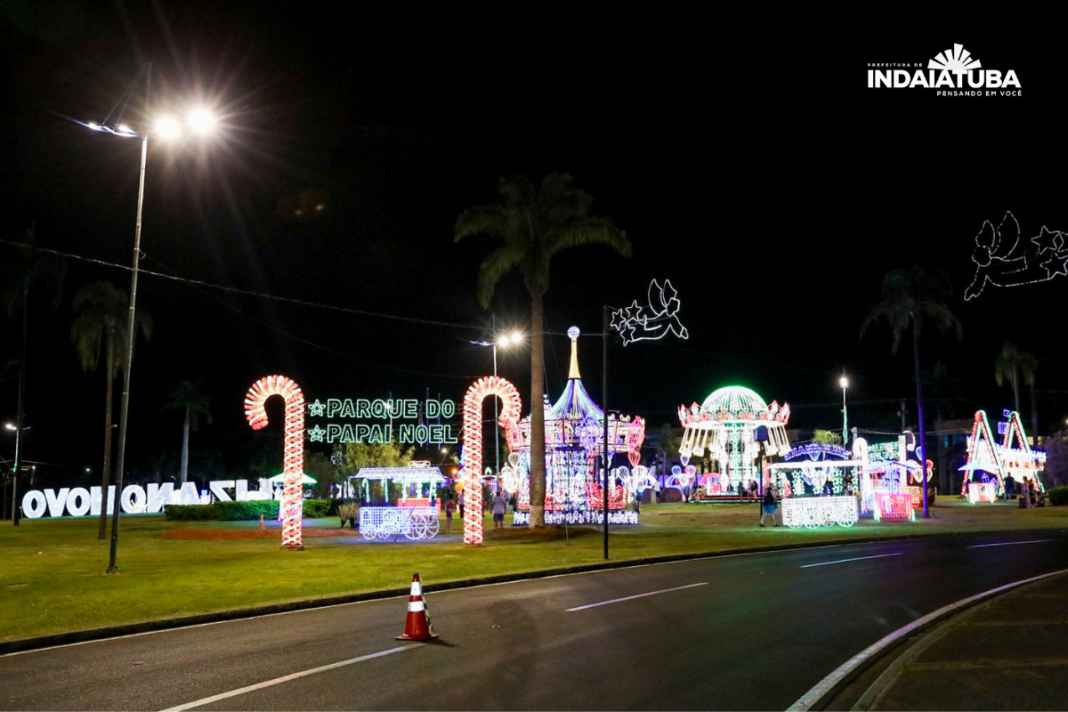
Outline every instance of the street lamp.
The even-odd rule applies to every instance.
[[[843,447],[848,445],[847,407],[846,402],[846,392],[849,385],[848,379],[844,374],[840,379],[839,384],[842,389],[843,401],[843,405],[842,409],[843,419],[842,435]]]
[[[145,180],[148,143],[150,132],[163,139],[174,139],[181,135],[183,126],[171,116],[158,116],[150,127],[142,127],[139,132],[124,122],[113,125],[91,122],[83,124],[92,130],[107,133],[124,138],[141,138],[141,148],[139,181],[132,268],[125,365],[123,381],[118,452],[116,466],[115,489],[116,494],[113,505],[113,518],[111,534],[108,574],[118,573],[116,561],[121,507],[120,503],[124,471],[124,460],[128,418],[129,397],[133,350],[135,338],[135,318]],[[186,127],[197,133],[205,133],[215,122],[205,109],[196,109],[191,115]],[[150,83],[152,65],[147,65],[146,83]]]
[[[523,340],[523,334],[517,330],[499,337],[496,341],[489,342],[482,340],[468,342],[472,344],[492,348],[493,358],[493,375],[497,378],[497,351],[498,347],[504,348],[514,345],[519,345]],[[499,477],[500,470],[499,453],[499,437],[496,430],[497,424],[499,417],[499,402],[497,398],[494,398],[494,432],[495,454],[495,471]]]

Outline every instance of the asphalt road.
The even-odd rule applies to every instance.
[[[0,657],[0,709],[115,710],[167,709],[230,695],[188,708],[201,710],[472,709],[785,709],[842,662],[888,633],[944,605],[1003,584],[1068,567],[1068,532],[984,535],[835,546],[638,567],[427,594],[427,604],[440,642],[416,644],[393,640],[403,629],[407,598],[381,600],[107,640]]]

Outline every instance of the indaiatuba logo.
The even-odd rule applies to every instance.
[[[953,49],[947,49],[928,61],[926,70],[921,63],[868,63],[867,84],[870,89],[890,88],[894,89],[917,88],[936,90],[938,96],[1021,96],[1021,85],[1015,70],[984,69],[980,60],[974,57],[960,44],[954,44]]]

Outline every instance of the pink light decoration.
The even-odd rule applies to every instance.
[[[509,435],[513,432],[521,414],[521,399],[517,388],[504,378],[492,376],[479,379],[468,390],[465,396],[463,408],[463,433],[464,441],[462,454],[463,468],[461,472],[464,482],[464,545],[483,545],[483,506],[481,480],[482,462],[482,402],[488,396],[499,396],[503,406],[500,413],[498,423]]]
[[[637,467],[641,460],[641,452],[635,449],[628,452],[628,459],[632,467]]]
[[[283,466],[284,482],[280,513],[283,521],[282,546],[291,550],[302,550],[302,488],[304,437],[304,420],[305,402],[303,392],[294,380],[278,375],[271,375],[257,381],[248,391],[245,401],[245,414],[251,428],[258,431],[268,425],[268,418],[264,406],[267,399],[275,395],[283,396],[286,404],[285,411],[284,458]]]
[[[899,494],[878,492],[874,494],[875,516],[876,521],[883,519],[904,519],[915,520],[913,496],[909,494]]]

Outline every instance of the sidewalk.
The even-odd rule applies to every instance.
[[[897,659],[868,693],[875,696],[861,702],[853,709],[897,710],[1068,710],[1068,573],[1019,588],[962,613],[934,630]]]

